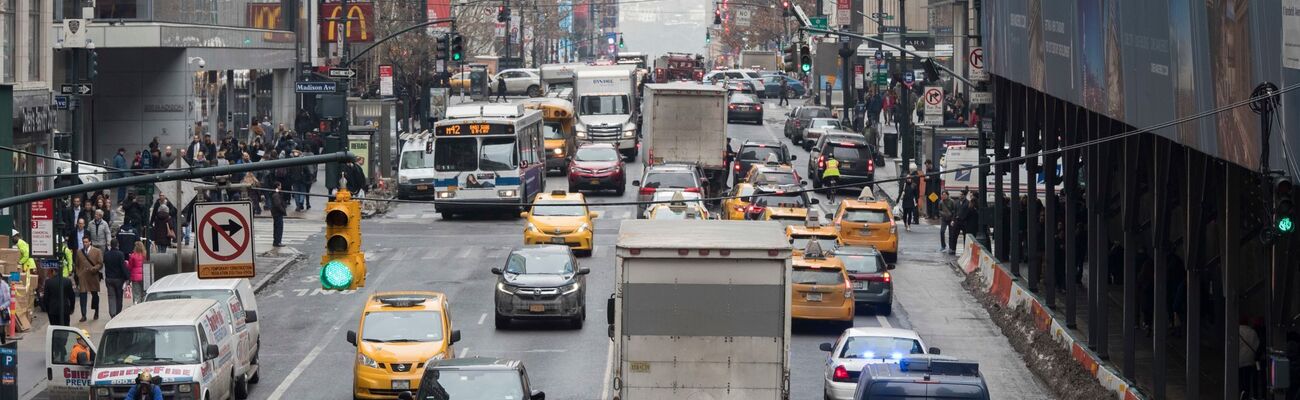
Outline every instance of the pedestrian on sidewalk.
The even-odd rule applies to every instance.
[[[107,289],[109,312],[110,318],[114,317],[122,310],[123,292],[123,288],[129,276],[127,270],[127,257],[125,253],[119,249],[119,244],[117,240],[113,239],[109,250],[104,253],[104,271]]]
[[[954,201],[946,191],[941,193],[939,204],[939,214],[941,221],[940,235],[941,245],[940,252],[945,252],[949,247],[950,243],[947,234],[951,224],[953,226],[953,215]],[[955,248],[955,243],[950,244]]]
[[[165,211],[165,208],[160,208],[155,210],[151,232],[151,239],[155,247],[155,252],[165,254],[175,238],[175,231],[172,226],[172,219],[171,214]]]
[[[966,199],[966,193],[964,192],[957,198],[952,200],[951,208],[952,218],[951,225],[948,230],[948,254],[954,255],[958,245],[957,241],[965,232],[966,221],[969,204]]]
[[[507,87],[504,77],[502,77],[497,79],[497,98],[493,101],[499,101],[503,102],[508,101],[505,99]]]
[[[778,106],[789,106],[788,91],[789,78],[784,75],[777,75],[780,80],[779,95],[779,99]]]
[[[897,92],[890,90],[886,96],[882,99],[882,106],[885,124],[893,124],[893,115],[897,100]]]
[[[47,313],[50,325],[69,326],[71,311],[75,304],[76,297],[72,281],[60,273],[59,269],[50,268],[43,271],[46,275],[42,300],[44,309]]]
[[[114,178],[123,178],[127,176],[123,171],[127,170],[128,166],[126,158],[126,150],[120,147],[115,155],[113,159],[112,165],[115,171],[113,174]],[[126,187],[122,186],[117,189],[117,199],[120,204],[124,200],[126,192]]]
[[[111,228],[108,222],[104,221],[105,210],[97,208],[94,212],[94,218],[87,228],[87,236],[91,244],[102,250],[107,246],[111,235]]]
[[[128,256],[127,267],[131,290],[132,298],[134,303],[139,303],[143,301],[144,290],[143,289],[143,265],[147,256],[145,247],[142,242],[137,242],[133,252]]]
[[[0,344],[7,344],[7,328],[11,321],[11,314],[9,310],[11,306],[12,299],[10,291],[10,286],[8,280],[8,275],[0,274]]]
[[[917,176],[914,170],[905,181],[900,194],[901,204],[903,211],[903,220],[905,224],[905,229],[910,232],[910,226],[919,222],[917,215],[917,202],[919,194],[918,189]]]
[[[80,322],[85,322],[87,318],[88,294],[90,298],[90,306],[94,311],[93,317],[96,321],[99,316],[99,289],[102,283],[100,279],[104,264],[103,253],[97,248],[91,245],[90,238],[85,238],[78,252],[75,265],[77,281],[77,289],[80,305],[81,317]]]
[[[284,221],[286,213],[286,202],[281,191],[282,185],[278,181],[275,185],[275,191],[270,195],[271,199],[271,214],[273,218],[273,247],[283,247],[282,241]]]

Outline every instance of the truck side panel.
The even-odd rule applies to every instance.
[[[654,163],[676,162],[696,164],[702,167],[724,168],[726,145],[726,98],[723,92],[677,92],[671,89],[662,91],[647,89],[647,106],[645,134]]]
[[[710,398],[746,398],[742,397],[728,397],[738,390],[750,392],[754,399],[775,399],[779,397],[784,372],[782,348],[779,338],[739,337],[687,337],[652,336],[627,338],[629,348],[628,361],[622,366],[625,373],[625,389],[629,391],[629,398],[692,398],[667,396],[671,393],[686,394],[693,392],[710,394]],[[651,395],[640,397],[630,397],[636,390]],[[669,352],[662,349],[675,349]]]
[[[625,300],[624,312],[636,318],[625,318],[623,332],[625,336],[650,335],[699,336],[746,336],[779,337],[784,333],[784,322],[771,317],[782,314],[785,306],[781,302],[785,288],[780,284],[762,285],[697,284],[646,284],[630,283],[625,286],[623,295]]]

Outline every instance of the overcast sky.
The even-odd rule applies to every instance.
[[[627,2],[620,5],[620,30],[624,35],[626,51],[647,53],[652,60],[667,52],[680,52],[698,54],[705,54],[705,33],[707,25],[712,23],[712,2],[708,0],[626,0]]]

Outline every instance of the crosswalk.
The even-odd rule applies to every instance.
[[[284,222],[284,232],[282,238],[282,244],[289,246],[296,246],[306,243],[310,237],[323,231],[324,225],[321,221],[302,219],[292,219],[286,218]],[[255,248],[259,253],[273,250],[273,221],[268,218],[260,218],[255,221],[254,238]]]

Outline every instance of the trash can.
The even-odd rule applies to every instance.
[[[899,138],[897,133],[888,133],[888,132],[884,134],[884,152],[887,157],[892,158],[898,158],[898,140]]]

